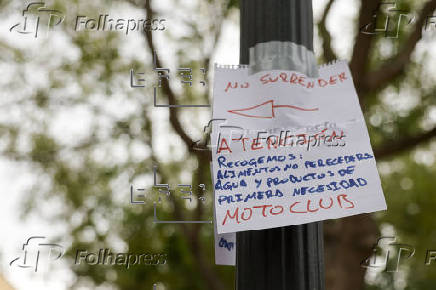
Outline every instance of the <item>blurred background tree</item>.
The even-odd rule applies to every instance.
[[[153,186],[153,165],[157,168],[157,183],[170,185],[172,194],[157,205],[159,220],[209,220],[212,216],[212,191],[208,152],[194,149],[195,141],[201,138],[210,116],[209,108],[157,108],[153,106],[153,86],[156,82],[156,74],[153,70],[153,52],[157,51],[156,67],[170,68],[171,83],[163,82],[158,103],[179,104],[206,104],[210,102],[211,72],[208,73],[208,88],[180,86],[177,68],[192,68],[194,82],[202,79],[200,68],[210,68],[226,23],[237,23],[238,1],[100,1],[46,1],[45,6],[65,12],[66,20],[45,38],[34,39],[22,36],[0,38],[0,67],[5,73],[1,81],[2,92],[0,122],[1,151],[9,158],[32,168],[35,179],[23,204],[23,218],[36,213],[41,218],[64,226],[64,234],[58,238],[71,240],[71,246],[66,254],[76,278],[70,289],[85,287],[93,289],[99,285],[107,289],[152,289],[153,284],[159,282],[167,289],[234,289],[234,268],[214,265],[213,230],[211,224],[153,224],[153,202],[159,194]],[[384,27],[387,14],[397,22],[399,11],[387,11],[390,6],[375,0],[348,3],[359,7],[357,14],[349,24],[354,30],[354,42],[349,51],[338,56],[348,59],[372,141],[388,205],[388,211],[371,215],[361,215],[325,222],[325,244],[327,289],[431,289],[436,279],[432,265],[425,266],[425,250],[435,244],[436,234],[432,208],[436,201],[432,177],[436,175],[435,158],[436,115],[434,61],[432,37],[436,30],[423,30],[436,7],[436,0],[396,1],[396,8],[411,16],[399,24],[398,38],[392,22],[388,33],[375,33],[374,28]],[[398,273],[376,273],[361,267],[360,262],[372,254],[372,246],[380,235],[395,235],[398,241],[416,247],[415,257],[403,263]],[[74,265],[75,249],[97,250],[108,247],[114,252],[167,253],[167,263],[162,266],[106,266]],[[106,13],[115,18],[165,18],[166,30],[126,35],[122,32],[74,31],[76,16],[81,15],[96,19]],[[330,12],[340,0],[314,1],[314,5],[325,5],[315,29],[320,64],[334,60],[342,48],[342,38],[329,34],[329,27],[340,24]],[[24,9],[22,1],[0,1],[3,15],[16,15]],[[142,187],[153,199],[146,199],[145,205],[130,204],[130,186],[135,190]],[[129,70],[144,72],[145,88],[131,88]],[[193,184],[193,198],[191,202],[181,199],[179,184]],[[205,184],[207,200],[203,203],[196,198],[202,193],[197,184]]]

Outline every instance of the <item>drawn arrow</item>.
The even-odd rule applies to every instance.
[[[274,105],[274,100],[269,100],[265,102],[258,105],[252,106],[247,108],[228,110],[228,112],[246,117],[255,118],[274,118],[275,114],[274,109],[277,108],[288,108],[303,111],[318,111],[318,108],[308,109],[296,106],[290,105]]]

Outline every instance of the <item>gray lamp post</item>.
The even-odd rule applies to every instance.
[[[322,221],[303,225],[282,227],[265,230],[237,232],[236,285],[236,290],[324,290],[323,234]],[[249,64],[252,72],[273,69],[295,70],[313,77],[317,75],[316,62],[313,50],[313,16],[311,0],[240,0],[241,25],[240,50],[240,64]]]

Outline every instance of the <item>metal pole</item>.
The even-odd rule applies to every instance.
[[[257,231],[237,232],[236,285],[236,290],[324,290],[323,230],[321,222],[302,225],[283,227]],[[311,76],[317,76],[316,61],[313,52],[313,16],[311,0],[240,0],[241,25],[240,50],[240,64],[249,64],[252,72],[270,69],[278,69],[295,70]]]

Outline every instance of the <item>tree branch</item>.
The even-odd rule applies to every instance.
[[[330,62],[336,59],[337,59],[337,55],[336,55],[331,46],[331,35],[326,26],[326,20],[332,6],[332,4],[336,1],[334,0],[330,0],[326,6],[324,10],[322,18],[318,24],[318,31],[323,43],[322,45],[323,49],[323,58],[325,62]]]
[[[218,277],[208,261],[205,258],[203,245],[197,237],[196,239],[195,232],[191,232],[187,234],[190,235],[189,240],[191,241],[190,245],[190,249],[195,259],[198,264],[197,266],[203,276],[206,280],[208,284],[208,289],[215,290],[225,290],[226,288],[222,281]]]
[[[397,55],[387,62],[375,72],[369,73],[366,76],[364,84],[364,91],[370,91],[382,88],[395,78],[405,73],[405,68],[410,61],[411,55],[415,49],[416,45],[422,37],[422,30],[427,18],[436,8],[436,0],[429,0],[423,7],[419,14],[414,30],[407,40],[401,51]]]
[[[205,258],[204,251],[199,238],[200,232],[199,224],[195,224],[190,227],[182,223],[183,232],[187,239],[189,244],[189,248],[197,264],[198,269],[208,286],[208,289],[217,290],[224,290],[225,288],[222,282],[208,262]],[[204,172],[198,172],[199,171],[204,171],[204,165],[208,163],[208,158],[210,154],[210,151],[198,151],[194,149],[194,141],[187,134],[184,130],[178,118],[178,108],[169,108],[169,114],[170,124],[183,141],[188,148],[189,152],[194,154],[197,158],[198,162],[202,164],[197,170],[199,182],[204,183]],[[162,82],[163,90],[168,99],[169,104],[176,104],[176,97],[168,82]],[[148,47],[152,54],[155,50],[155,46],[153,40],[151,31],[146,31],[145,36]],[[153,19],[153,11],[151,7],[151,0],[145,0],[145,9],[148,17]],[[182,216],[181,211],[176,202],[174,204],[175,216],[178,217]],[[203,212],[203,208],[199,201],[197,208],[196,216],[201,217]],[[161,68],[161,62],[156,58],[156,66]]]
[[[359,30],[357,33],[355,43],[353,49],[352,57],[350,63],[350,68],[358,95],[361,97],[361,94],[360,94],[363,81],[363,77],[365,74],[367,67],[370,51],[372,46],[373,38],[374,36],[360,33],[360,29],[371,22],[373,14],[375,13],[379,6],[381,0],[362,0],[359,15]]]
[[[194,142],[188,134],[184,130],[179,120],[178,115],[178,108],[169,108],[169,117],[170,123],[175,131],[181,138],[185,144],[188,148],[188,151],[198,153],[198,151],[194,151],[193,146]],[[162,82],[163,91],[168,98],[169,104],[176,104],[176,97],[168,82]],[[145,31],[145,36],[148,47],[151,53],[155,52],[155,47],[152,35],[152,31],[149,30]],[[145,0],[145,9],[148,17],[153,18],[154,13],[151,7],[151,0]],[[156,57],[156,66],[161,68],[161,61]]]
[[[403,137],[399,139],[387,142],[384,144],[374,149],[375,157],[379,159],[383,158],[387,158],[399,153],[412,149],[417,146],[431,140],[434,137],[436,137],[436,127],[431,130],[416,136],[411,136]]]

